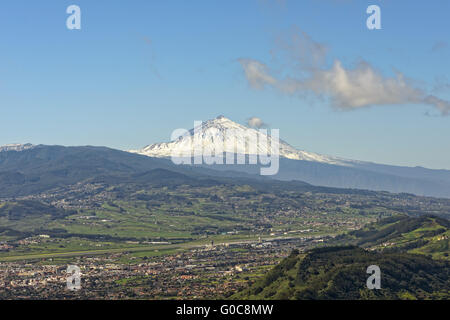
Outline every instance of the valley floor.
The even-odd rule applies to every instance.
[[[14,262],[1,262],[0,267],[0,298],[6,299],[206,299],[225,298],[246,287],[256,279],[262,276],[295,248],[310,246],[320,239],[280,238],[270,240],[229,242],[216,244],[172,246],[165,245],[137,250],[123,250],[114,253],[73,257],[57,255],[52,258],[43,258]],[[68,265],[78,265],[81,270],[81,289],[77,291],[67,290],[67,276],[66,269]]]

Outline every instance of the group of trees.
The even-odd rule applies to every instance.
[[[294,252],[273,269],[263,278],[248,289],[236,295],[235,298],[280,299],[403,299],[407,298],[422,299],[450,299],[450,263],[446,261],[432,260],[425,256],[402,253],[383,253],[365,250],[359,247],[347,246],[345,247],[327,247],[314,249],[303,255]],[[369,265],[376,265],[380,267],[381,273],[381,289],[368,289],[365,282],[369,276],[366,271]]]

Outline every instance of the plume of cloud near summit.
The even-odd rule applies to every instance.
[[[247,120],[247,125],[250,127],[259,129],[261,128],[265,128],[269,126],[260,118],[256,117],[252,117]]]
[[[335,59],[331,67],[321,66],[320,62],[325,61],[326,48],[312,40],[306,33],[302,32],[298,37],[289,37],[293,43],[284,43],[280,48],[286,51],[287,57],[294,60],[288,64],[291,68],[286,72],[287,76],[278,78],[273,75],[270,68],[260,61],[249,59],[239,59],[247,80],[252,88],[259,89],[271,87],[285,94],[297,95],[311,94],[317,97],[328,97],[333,107],[342,110],[352,110],[372,106],[416,104],[422,104],[434,107],[444,116],[450,114],[450,102],[429,94],[424,89],[414,86],[398,71],[394,77],[385,76],[370,64],[364,61],[351,68],[345,66],[339,59]],[[305,57],[310,57],[308,61]]]

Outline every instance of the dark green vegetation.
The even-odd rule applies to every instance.
[[[60,208],[41,202],[29,200],[22,200],[20,201],[0,202],[0,239],[18,239],[38,234],[40,229],[44,228],[47,224],[59,219],[64,219],[71,215],[76,214],[76,210],[68,210]]]
[[[450,260],[449,253],[450,221],[444,218],[433,216],[422,216],[417,218],[413,218],[406,216],[394,216],[380,221],[369,224],[363,228],[335,238],[334,243],[339,243],[352,244],[367,248],[381,250],[385,252],[403,252],[416,253],[430,255],[434,258],[438,258]]]
[[[244,299],[450,299],[450,265],[448,261],[430,259],[425,256],[402,253],[388,253],[372,252],[353,246],[346,247],[332,247],[316,248],[302,255],[295,251],[250,288],[236,294],[231,298]],[[381,289],[369,290],[366,285],[366,281],[369,276],[366,272],[369,265],[376,265],[380,267],[381,273]]]
[[[352,231],[329,240],[325,247],[313,249],[302,254],[294,252],[248,289],[234,296],[233,298],[268,299],[450,299],[450,270],[449,245],[450,223],[448,219],[432,216],[409,217],[401,215],[386,218],[369,224],[358,230]],[[381,290],[368,290],[365,283],[368,276],[365,271],[370,264],[380,266],[382,277]],[[334,246],[339,243],[343,246]]]
[[[17,221],[28,218],[33,217],[49,216],[49,218],[54,219],[60,219],[77,212],[73,210],[66,210],[62,209],[49,205],[40,202],[28,200],[21,200],[23,201],[11,202],[7,202],[0,205],[0,217],[5,218],[10,221]]]

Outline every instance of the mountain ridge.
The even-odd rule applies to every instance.
[[[128,161],[140,167],[145,158],[172,170],[193,171],[198,174],[203,171],[209,175],[235,177],[246,175],[258,178],[262,166],[258,163],[250,164],[248,151],[256,150],[259,155],[271,154],[270,146],[273,142],[271,134],[246,127],[222,116],[205,122],[193,129],[180,131],[181,135],[172,141],[149,145],[140,150],[121,151],[105,147],[65,147],[69,154],[76,149],[81,152],[87,148],[92,152],[99,152],[97,156],[79,159],[86,173],[90,167],[96,167],[99,172],[102,164],[120,172],[127,172]],[[409,193],[417,195],[450,198],[450,170],[438,170],[419,167],[407,167],[387,165],[322,155],[298,150],[279,138],[280,154],[279,172],[267,178],[284,181],[299,181],[318,186],[392,192],[397,193]],[[8,181],[28,181],[24,178],[23,163],[11,159],[27,157],[32,154],[36,154],[35,162],[44,165],[43,160],[47,156],[40,154],[42,149],[50,146],[23,144],[16,144],[0,147],[0,177]],[[203,164],[203,148],[211,151],[221,144],[227,156],[232,152],[233,160],[235,155],[244,154],[245,164]],[[202,164],[177,166],[169,160],[173,154],[178,155],[182,158],[187,158],[192,162]],[[120,165],[110,163],[107,157],[100,161],[106,150],[113,150],[121,158]],[[237,134],[237,136],[225,137],[228,129]],[[60,161],[72,161],[61,156]],[[90,159],[95,159],[94,163],[86,163]],[[22,156],[18,157],[21,152],[27,152]],[[63,147],[53,146],[53,150]],[[63,171],[58,172],[51,172],[61,175]],[[266,140],[266,144],[259,142]],[[76,168],[80,164],[74,163]]]
[[[278,173],[268,177],[285,181],[298,180],[315,185],[339,188],[351,188],[393,192],[398,193],[404,192],[427,196],[444,197],[450,198],[450,170],[439,170],[420,167],[408,167],[379,164],[371,162],[345,159],[298,150],[280,139],[280,163]],[[208,151],[212,149],[221,150],[221,144],[226,144],[224,150],[226,154],[242,154],[248,157],[252,154],[246,146],[245,137],[249,132],[258,138],[249,140],[249,144],[257,145],[260,140],[268,140],[270,144],[271,137],[254,129],[248,128],[220,115],[216,119],[209,120],[190,130],[185,130],[181,136],[170,142],[152,144],[138,150],[131,150],[130,152],[152,157],[163,158],[177,157],[182,154],[181,158],[191,158],[195,159],[194,163],[201,163],[203,158],[201,153],[204,147]],[[229,170],[257,175],[261,166],[250,164],[247,160],[246,164],[234,164],[225,166],[218,164],[208,165],[204,164],[198,165],[220,171]],[[225,139],[222,134],[228,129],[236,129],[241,136],[237,138],[237,143],[234,149],[234,140]],[[254,149],[260,155],[270,154],[269,148]]]

